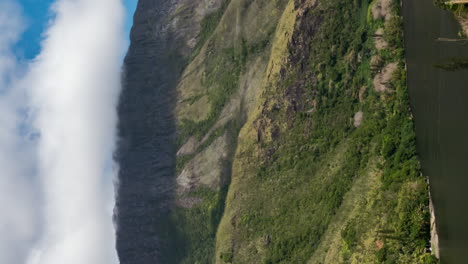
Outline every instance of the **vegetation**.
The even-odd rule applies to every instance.
[[[454,13],[458,15],[468,12],[468,4],[454,4],[448,3],[448,0],[434,0],[434,4],[444,9],[453,11]]]
[[[451,58],[444,61],[435,65],[435,66],[444,70],[451,71],[455,71],[464,69],[468,68],[468,58],[463,58],[453,57],[455,58]]]
[[[184,120],[179,129],[178,145],[180,146],[188,137],[193,135],[200,139],[205,135],[218,119],[220,114],[230,98],[239,88],[239,79],[245,68],[248,59],[252,57],[257,56],[265,50],[269,44],[272,35],[270,32],[265,39],[261,39],[256,42],[250,44],[242,38],[239,45],[233,45],[228,48],[218,48],[216,42],[221,40],[213,39],[209,41],[207,55],[205,62],[206,69],[204,73],[205,77],[203,80],[202,85],[208,89],[207,93],[211,108],[207,118],[199,122],[195,122],[190,120]]]
[[[434,4],[442,8],[450,10],[463,12],[467,10],[468,4],[454,4],[450,3],[449,4],[450,0],[434,0]]]
[[[435,263],[434,258],[429,253],[429,223],[427,185],[421,174],[416,152],[414,130],[410,112],[405,77],[401,19],[398,8],[400,4],[394,3],[394,16],[388,22],[378,21],[366,23],[368,1],[320,1],[319,7],[308,10],[298,21],[289,52],[289,63],[280,70],[276,87],[265,87],[258,114],[241,132],[238,150],[234,163],[233,176],[230,193],[242,194],[242,199],[229,195],[224,218],[218,234],[219,259],[227,263],[251,263],[255,260],[265,263],[307,263],[320,244],[323,235],[335,220],[334,216],[343,209],[343,198],[356,180],[369,170],[370,165],[377,160],[378,183],[368,189],[374,193],[365,199],[369,204],[355,209],[362,213],[347,221],[339,232],[342,239],[333,263],[346,263],[356,260],[361,263]],[[389,92],[382,93],[373,90],[370,59],[375,54],[381,56],[386,64],[395,62],[399,65],[389,84]],[[384,38],[389,44],[387,49],[379,51],[374,47],[373,39],[368,37],[379,27],[384,27]],[[358,110],[364,111],[364,123],[356,129],[350,120]],[[358,96],[363,86],[367,88],[364,101],[360,102]],[[223,258],[229,253],[229,261]]]
[[[207,118],[198,122],[191,120],[182,120],[178,127],[177,143],[179,147],[191,136],[195,136],[198,140],[207,137],[196,149],[194,153],[187,155],[183,155],[177,158],[176,171],[177,175],[181,172],[187,163],[208,147],[220,136],[227,132],[229,139],[229,153],[233,154],[236,147],[238,134],[245,120],[244,113],[234,117],[224,125],[213,130],[214,125],[219,119],[222,111],[234,94],[239,90],[241,77],[246,71],[250,61],[265,55],[267,51],[276,26],[275,20],[279,16],[272,16],[271,3],[266,6],[261,6],[253,1],[245,1],[224,1],[220,10],[205,17],[202,22],[202,28],[199,41],[195,49],[193,61],[198,56],[203,59],[203,77],[201,81],[203,88],[203,94],[197,94],[187,101],[192,104],[199,100],[204,96],[208,96],[210,110]],[[214,262],[216,233],[219,222],[224,211],[225,201],[228,188],[228,184],[219,190],[203,187],[176,196],[175,200],[188,199],[194,201],[191,207],[176,206],[175,210],[168,215],[160,226],[161,239],[166,241],[163,246],[161,259],[165,263],[210,263]],[[228,13],[233,10],[237,12],[236,5],[242,5],[243,15],[247,16],[251,7],[262,8],[261,13],[269,14],[269,18],[272,22],[265,30],[265,34],[247,35],[238,39],[224,32],[236,27]],[[232,253],[228,252],[221,257],[228,262],[232,257]],[[228,175],[232,165],[229,161],[225,166]],[[280,1],[275,1],[275,8],[281,9]],[[221,30],[215,30],[220,23],[224,23]],[[234,8],[228,6],[229,2],[233,2]],[[249,26],[256,27],[255,23]]]
[[[199,139],[209,136],[192,155],[178,157],[176,170],[181,171],[185,164],[210,145],[218,136],[227,132],[231,136],[230,150],[237,150],[232,162],[226,165],[227,173],[232,173],[232,183],[220,190],[201,188],[183,194],[175,199],[189,198],[197,202],[190,208],[177,207],[159,227],[166,243],[163,250],[163,263],[351,263],[437,263],[429,253],[429,223],[427,185],[421,174],[415,146],[415,137],[407,93],[401,17],[395,0],[392,19],[374,21],[370,12],[371,0],[319,0],[316,6],[310,1],[289,1],[288,9],[283,8],[285,1],[275,1],[275,8],[265,7],[257,16],[268,16],[285,11],[277,28],[275,17],[263,28],[249,21],[254,30],[262,33],[253,38],[248,29],[236,24],[236,15],[229,16],[230,7],[246,16],[257,6],[272,5],[268,0],[244,1],[231,0],[230,5],[204,18],[195,56],[203,58],[202,92],[193,96],[190,103],[194,103],[204,96],[208,97],[210,112],[203,121],[184,120],[179,124],[178,145],[184,144],[191,135]],[[250,62],[258,57],[270,55],[270,64],[261,87],[261,96],[253,113],[243,113],[223,127],[212,129],[224,108],[240,86],[240,79]],[[373,90],[374,73],[370,70],[371,57],[376,55],[382,59],[382,66],[393,63],[398,65],[389,83],[387,93]],[[387,48],[376,50],[372,36],[378,28],[383,28]],[[360,110],[364,116],[362,124],[354,126],[353,117]],[[241,36],[233,36],[235,27],[242,27]],[[224,32],[215,30],[224,19]],[[355,202],[345,202],[355,196]]]
[[[196,57],[199,53],[202,47],[208,39],[213,33],[218,25],[230,1],[231,0],[223,0],[221,7],[221,8],[212,13],[207,15],[202,19],[200,32],[198,37],[198,41],[194,51],[192,57]]]

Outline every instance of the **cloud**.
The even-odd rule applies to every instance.
[[[41,53],[28,65],[19,65],[11,50],[25,27],[18,6],[10,0],[0,0],[0,167],[2,171],[0,175],[0,209],[2,213],[0,220],[0,263],[15,264],[105,264],[118,262],[115,250],[115,235],[112,219],[112,208],[114,204],[113,181],[116,173],[111,162],[114,149],[116,133],[116,108],[120,87],[121,55],[124,51],[123,21],[124,12],[121,0],[57,0],[52,7],[54,18],[44,36]]]
[[[15,72],[16,64],[15,58],[11,51],[12,47],[18,40],[20,35],[24,29],[24,22],[22,19],[19,7],[14,3],[8,0],[4,0],[0,2],[0,75],[0,92],[4,91],[9,83],[13,73]]]
[[[122,31],[124,14],[122,3],[118,0],[59,0],[52,7],[55,17],[45,35],[41,53],[31,65],[30,71],[22,84],[29,89],[34,118],[34,126],[40,135],[38,142],[38,172],[44,199],[44,225],[43,236],[30,261],[40,264],[93,264],[116,263],[115,242],[112,218],[109,208],[113,203],[113,192],[108,190],[112,183],[112,174],[107,167],[113,151],[115,142],[116,108],[119,93],[121,58],[124,40]]]
[[[0,263],[23,264],[28,254],[29,248],[38,234],[39,224],[36,219],[39,215],[38,208],[40,205],[33,206],[39,199],[39,195],[35,187],[34,180],[32,176],[34,169],[34,160],[32,143],[19,136],[18,125],[21,121],[16,111],[19,107],[16,103],[13,93],[9,93],[0,95],[0,166],[1,170],[0,179],[0,191],[1,195],[0,204],[0,232],[2,235],[0,238]]]
[[[39,200],[39,196],[34,185],[34,144],[20,133],[19,128],[22,123],[23,115],[20,114],[25,100],[23,91],[11,88],[18,76],[20,66],[17,63],[14,55],[11,50],[25,27],[21,17],[20,8],[13,2],[6,0],[1,0],[0,5],[0,127],[0,192],[1,196],[0,203],[0,234],[0,263],[23,264],[26,260],[30,247],[39,233],[39,226],[36,220],[39,215],[38,206],[34,206],[34,202]]]

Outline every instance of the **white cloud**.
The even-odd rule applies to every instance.
[[[0,255],[0,263],[23,264],[26,260],[30,247],[38,234],[39,226],[37,220],[40,206],[34,206],[34,201],[38,201],[38,196],[34,184],[34,158],[33,154],[34,145],[19,134],[19,129],[22,117],[19,113],[23,105],[24,99],[21,90],[11,88],[12,83],[16,80],[19,67],[11,50],[21,34],[24,27],[19,8],[14,2],[2,0],[0,4],[0,133],[0,193],[1,197],[0,202]]]
[[[111,209],[114,203],[113,182],[115,171],[108,169],[115,143],[116,109],[120,85],[121,54],[124,50],[123,22],[124,12],[121,0],[57,0],[52,9],[55,16],[44,36],[41,53],[30,65],[20,82],[15,79],[19,68],[11,50],[22,31],[23,25],[18,7],[9,0],[0,0],[0,166],[1,170],[0,179],[0,234],[0,263],[11,264],[100,264],[117,263],[114,232]],[[19,127],[24,116],[20,110],[31,107],[33,115],[33,127],[41,135],[35,142],[21,134]]]
[[[35,204],[40,200],[34,183],[33,172],[33,146],[29,145],[19,136],[17,127],[20,121],[17,111],[18,107],[12,93],[0,95],[0,166],[1,170],[0,179],[0,192],[1,196],[0,203],[0,232],[2,235],[0,238],[0,263],[22,264],[27,256],[29,248],[38,234],[39,223],[37,220],[39,214],[38,210],[41,204]]]
[[[54,5],[55,19],[46,33],[40,54],[32,65],[29,73],[23,85],[30,88],[32,104],[35,115],[35,126],[40,134],[38,145],[39,174],[45,202],[44,215],[45,219],[44,234],[35,252],[34,262],[42,264],[100,264],[116,262],[115,241],[111,215],[108,209],[109,203],[113,198],[113,193],[106,191],[113,184],[106,168],[113,151],[115,140],[116,110],[120,81],[121,56],[124,42],[122,30],[124,14],[122,4],[119,0],[59,0]]]

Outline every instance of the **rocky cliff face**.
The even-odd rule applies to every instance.
[[[135,15],[130,47],[125,62],[122,93],[119,108],[119,147],[115,158],[120,165],[118,192],[116,208],[117,248],[121,263],[335,263],[380,263],[388,260],[415,263],[422,258],[429,259],[429,220],[426,183],[418,174],[419,164],[415,155],[414,134],[407,101],[402,52],[401,24],[391,18],[373,18],[369,0],[140,0]],[[393,73],[375,85],[379,72],[391,64]],[[397,2],[386,1],[387,9],[398,19]],[[385,41],[386,46],[377,48],[375,41]],[[371,63],[372,58],[378,58],[379,64]],[[368,37],[381,30],[377,38]]]

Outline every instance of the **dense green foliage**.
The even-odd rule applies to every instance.
[[[185,245],[186,257],[178,263],[197,264],[201,264],[213,262],[215,237],[218,225],[223,213],[227,187],[219,191],[215,191],[207,189],[201,189],[189,194],[191,198],[198,198],[204,200],[201,204],[196,206],[189,210],[181,208],[177,209],[173,217],[179,221],[177,226],[179,234],[184,234],[181,238],[183,242],[181,244]]]

